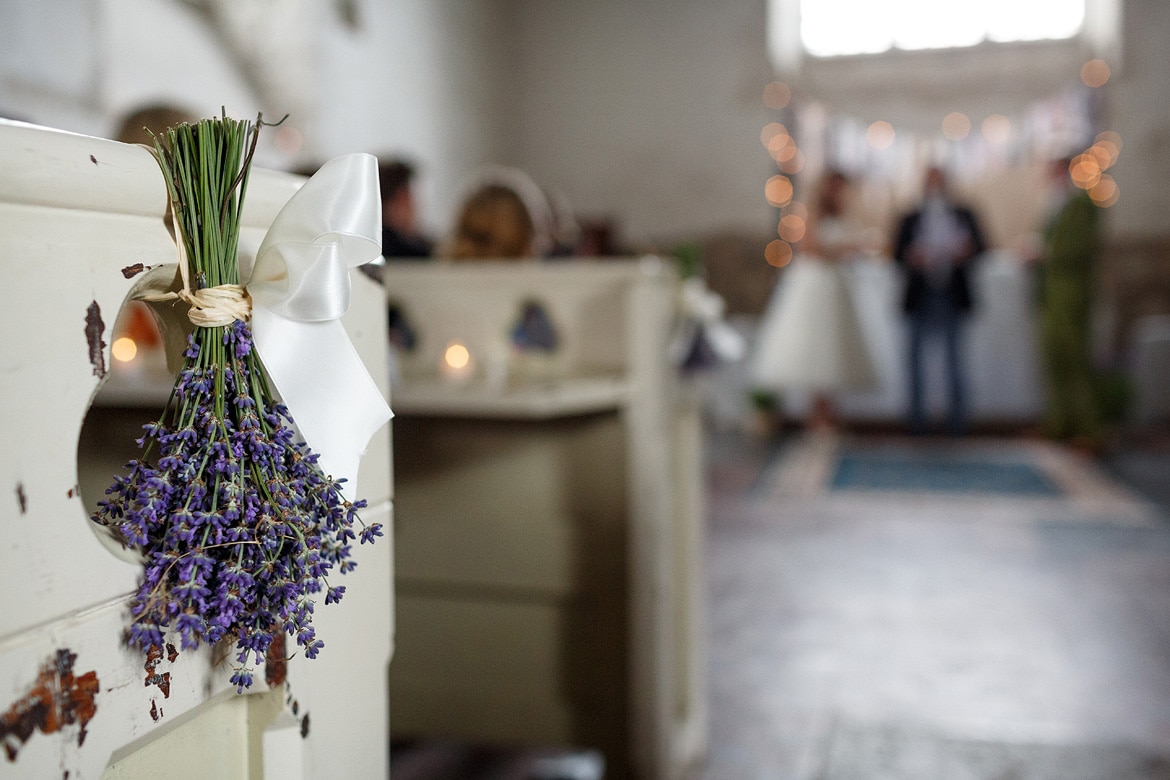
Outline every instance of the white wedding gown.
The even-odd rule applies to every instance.
[[[817,392],[870,389],[877,384],[877,375],[861,327],[854,300],[840,262],[831,262],[810,254],[798,254],[784,273],[770,300],[761,322],[749,372],[754,386],[764,389],[797,389]],[[843,219],[824,219],[819,227],[818,237],[822,246],[847,245],[853,232]]]

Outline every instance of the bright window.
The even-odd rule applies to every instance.
[[[804,49],[814,56],[832,56],[883,52],[891,48],[908,49],[933,49],[972,46],[986,40],[998,42],[1070,38],[1080,31],[1085,19],[1085,0],[962,0],[958,2],[938,0],[800,0],[800,34]]]

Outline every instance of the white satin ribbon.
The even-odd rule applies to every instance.
[[[277,215],[260,246],[246,287],[252,299],[252,329],[255,346],[272,382],[309,447],[318,454],[321,470],[336,479],[346,478],[342,493],[352,501],[357,495],[356,483],[359,462],[373,434],[394,415],[361,361],[339,318],[348,309],[350,296],[350,269],[375,259],[381,252],[381,209],[376,158],[368,154],[351,154],[328,161],[294,194]]]

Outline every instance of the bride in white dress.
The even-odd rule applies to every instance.
[[[877,376],[842,265],[858,256],[864,249],[860,231],[844,215],[846,197],[850,182],[844,174],[834,171],[825,177],[816,207],[798,251],[778,283],[762,319],[749,373],[755,387],[772,390],[799,390],[813,393],[809,424],[814,429],[834,428],[837,422],[832,394],[840,391],[870,389],[876,384]]]

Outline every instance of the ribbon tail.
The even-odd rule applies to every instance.
[[[253,309],[252,329],[256,348],[275,390],[289,409],[304,440],[319,457],[318,464],[325,474],[335,479],[346,478],[341,491],[350,502],[357,499],[358,466],[372,435],[392,418],[392,413],[354,348],[340,321],[304,322],[285,319],[259,306]]]

